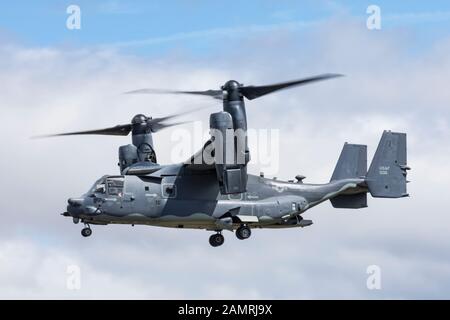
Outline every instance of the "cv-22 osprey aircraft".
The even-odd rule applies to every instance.
[[[135,90],[127,93],[171,93],[209,96],[223,101],[223,111],[210,114],[211,138],[205,143],[203,148],[184,163],[163,165],[158,164],[151,134],[177,123],[168,123],[174,116],[159,118],[136,115],[129,124],[98,130],[65,133],[50,136],[80,135],[93,134],[125,136],[132,132],[132,143],[119,148],[120,175],[106,175],[97,180],[82,197],[70,198],[64,216],[73,218],[74,223],[83,222],[82,236],[89,237],[92,233],[90,225],[125,224],[180,228],[203,229],[213,232],[208,241],[214,247],[221,246],[224,242],[223,230],[234,232],[239,240],[249,239],[254,228],[286,228],[311,226],[312,221],[304,219],[302,215],[311,208],[330,199],[333,208],[357,209],[367,207],[367,193],[379,198],[396,198],[407,197],[406,186],[407,181],[406,134],[388,131],[384,131],[370,166],[367,171],[367,146],[345,143],[330,181],[323,184],[304,184],[304,176],[296,175],[296,181],[281,181],[247,173],[247,165],[250,160],[250,153],[247,140],[247,121],[244,99],[251,100],[282,89],[303,85],[340,76],[336,74],[325,74],[298,80],[263,86],[245,86],[236,81],[228,81],[218,90],[196,91],[175,91],[148,89]]]

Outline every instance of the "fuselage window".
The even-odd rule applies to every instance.
[[[163,198],[174,198],[177,196],[176,193],[176,185],[175,185],[171,183],[166,183],[162,185],[162,194]]]

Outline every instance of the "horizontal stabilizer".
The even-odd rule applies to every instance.
[[[358,193],[360,194],[346,195],[340,195],[331,199],[330,200],[334,208],[341,208],[356,209],[363,208],[367,207],[367,194],[365,193]]]

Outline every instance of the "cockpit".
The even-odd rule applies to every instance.
[[[101,195],[106,195],[120,197],[123,195],[124,183],[124,176],[104,176],[95,182],[91,188],[88,194]]]

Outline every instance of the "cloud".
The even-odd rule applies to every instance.
[[[204,60],[191,57],[181,60],[176,56],[147,59],[109,50],[88,49],[69,51],[58,48],[31,48],[5,44],[0,47],[0,61],[2,135],[0,141],[3,150],[0,165],[3,169],[0,236],[0,296],[6,298],[289,298],[448,298],[448,262],[449,219],[445,209],[450,175],[447,165],[450,160],[448,94],[445,81],[450,71],[449,39],[441,39],[432,47],[410,55],[411,42],[397,29],[374,34],[357,22],[333,20],[308,30],[293,30],[280,35],[275,31],[251,39],[236,50],[224,50]],[[333,209],[326,203],[305,213],[315,224],[305,229],[277,230],[255,230],[250,240],[240,242],[230,233],[225,233],[226,243],[222,248],[209,248],[207,232],[124,226],[97,226],[91,239],[80,238],[80,226],[58,215],[65,209],[65,199],[84,192],[96,178],[106,173],[117,173],[117,146],[130,143],[127,137],[72,137],[63,139],[29,140],[35,134],[98,128],[127,122],[137,113],[160,116],[212,103],[211,109],[192,115],[207,124],[209,112],[221,106],[203,98],[121,95],[126,91],[143,87],[170,87],[182,89],[213,89],[232,77],[248,84],[264,84],[324,72],[344,72],[345,78],[278,93],[246,104],[251,128],[280,128],[280,166],[278,178],[288,179],[302,172],[311,183],[328,181],[344,141],[369,144],[370,159],[384,128],[408,132],[409,162],[412,168],[409,200],[369,199],[369,208],[356,211]],[[173,128],[156,134],[155,141],[160,163],[170,163]],[[82,278],[81,291],[72,292],[65,287],[67,265],[80,265]],[[379,265],[382,271],[382,291],[371,291],[366,288],[367,266]],[[257,164],[250,169],[257,174],[260,168]]]

